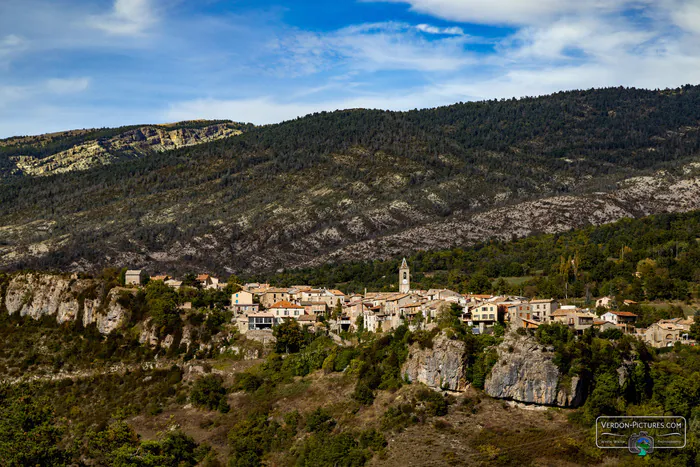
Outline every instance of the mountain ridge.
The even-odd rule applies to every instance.
[[[673,90],[657,91],[617,88],[567,92],[536,98],[468,103],[420,111],[400,112],[357,110],[320,113],[275,125],[248,128],[239,136],[174,150],[51,177],[16,177],[0,182],[0,267],[19,268],[90,270],[115,264],[176,272],[198,268],[216,272],[257,272],[334,262],[387,257],[422,249],[439,249],[482,240],[556,231],[662,212],[680,212],[699,208],[700,118],[700,86],[687,86]]]

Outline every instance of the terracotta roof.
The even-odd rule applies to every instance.
[[[270,308],[296,309],[303,309],[303,307],[298,305],[292,304],[291,302],[284,300],[282,300],[272,305]]]
[[[635,313],[620,311],[616,311],[618,312],[610,312],[613,314],[618,316],[631,317],[636,317],[639,315],[633,314]]]
[[[344,296],[345,294],[344,295],[341,291],[334,289],[333,290],[329,290],[330,293],[334,295],[340,295]]]
[[[316,316],[314,315],[309,315],[305,314],[297,318],[298,321],[309,322],[313,322],[316,320]]]
[[[201,274],[197,276],[197,281],[204,281],[210,278],[209,274]]]
[[[151,280],[154,281],[164,281],[168,279],[170,277],[166,275],[160,275],[158,276],[151,276]]]
[[[573,312],[575,312],[575,310],[561,309],[559,309],[552,313],[552,316],[566,316]]]
[[[555,301],[557,300],[551,299],[535,299],[537,300],[532,300],[528,303],[550,303]]]

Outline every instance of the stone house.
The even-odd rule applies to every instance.
[[[544,323],[550,322],[552,314],[559,308],[559,302],[554,299],[537,299],[529,302],[532,319]]]
[[[211,276],[208,274],[201,274],[197,276],[197,281],[199,282],[203,289],[215,289],[219,288],[219,279]]]
[[[133,285],[140,286],[144,284],[146,279],[147,275],[144,270],[127,270],[125,276],[125,285]]]
[[[586,329],[591,327],[597,319],[595,315],[584,311],[572,306],[566,306],[559,309],[552,314],[552,321],[561,323],[570,327],[575,333],[581,333]]]
[[[290,296],[289,289],[283,288],[268,288],[265,292],[260,295],[260,304],[266,308],[269,308],[276,303],[281,301],[285,301],[289,302]]]
[[[614,307],[615,301],[613,297],[607,296],[596,300],[596,308],[600,307],[609,309]]]
[[[182,286],[183,281],[180,281],[172,279],[167,279],[169,280],[164,281],[165,285],[166,285],[176,290],[179,290]]]

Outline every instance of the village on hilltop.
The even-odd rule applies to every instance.
[[[677,342],[690,345],[697,343],[688,337],[693,318],[662,319],[646,328],[635,327],[638,315],[628,311],[618,311],[614,298],[604,297],[597,300],[595,309],[560,304],[556,299],[530,299],[518,296],[463,294],[447,289],[412,290],[410,267],[404,257],[398,272],[399,292],[367,292],[347,295],[339,290],[300,285],[288,287],[275,287],[265,283],[252,283],[240,284],[240,290],[232,294],[229,308],[233,315],[232,321],[242,334],[258,331],[269,331],[289,318],[312,331],[327,329],[336,333],[356,331],[360,328],[372,332],[388,332],[404,324],[413,329],[429,330],[435,327],[440,313],[452,311],[476,334],[491,334],[498,327],[507,325],[512,328],[537,329],[541,324],[562,323],[578,334],[592,327],[604,331],[616,329],[622,333],[636,336],[655,348],[674,346]],[[142,286],[148,281],[160,281],[176,290],[183,286],[183,282],[166,275],[149,276],[142,270],[127,270],[125,277],[126,286]],[[195,281],[204,289],[223,290],[227,284],[208,274],[199,274]],[[624,305],[636,304],[625,299]]]

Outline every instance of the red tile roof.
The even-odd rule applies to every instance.
[[[618,311],[617,312],[613,312],[611,313],[618,316],[629,317],[635,317],[639,316],[631,312]]]
[[[270,308],[295,309],[303,309],[303,307],[298,305],[292,304],[291,302],[284,300],[282,300],[272,305]]]

